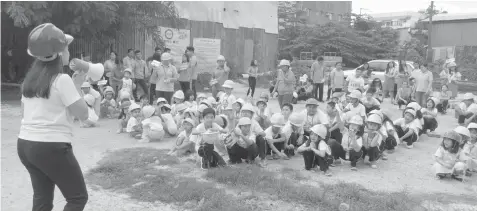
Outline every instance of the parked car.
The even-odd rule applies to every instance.
[[[384,73],[388,63],[392,61],[396,64],[397,67],[399,67],[398,61],[396,60],[373,60],[368,62],[369,66],[369,67],[372,71],[370,77],[365,80],[365,83],[369,83],[367,82],[374,80],[375,78],[379,78],[383,83],[384,81]],[[345,70],[344,73],[346,79],[349,75],[355,74],[356,69],[359,69],[363,67],[363,65],[360,65],[360,66],[354,69],[350,70]],[[406,61],[406,64],[407,68],[414,69],[413,63],[409,61]]]

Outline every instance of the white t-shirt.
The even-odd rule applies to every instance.
[[[132,79],[128,79],[124,78],[122,79],[123,81],[122,89],[126,90],[130,93],[132,93],[133,88],[133,84]]]
[[[344,133],[346,134],[343,134],[342,142],[342,146],[345,150],[349,150],[352,149],[352,145],[351,143],[352,139],[350,137],[348,133]],[[356,140],[357,145],[361,148],[363,146],[363,142],[361,137],[357,137],[359,138],[357,139]]]
[[[327,145],[325,141],[320,141],[318,146],[318,150],[323,151],[324,151],[328,154],[326,155],[331,155],[331,150],[329,146]]]
[[[251,134],[256,136],[260,133],[264,132],[264,130],[263,129],[255,119],[250,120],[252,121],[251,128],[250,130]]]
[[[290,137],[293,132],[293,130],[292,126],[290,122],[287,122],[284,127],[283,127],[281,132],[285,135],[287,141]],[[297,132],[299,133],[297,134],[303,135],[304,133],[303,127],[300,127]]]
[[[393,123],[394,125],[399,126],[404,130],[408,129],[412,130],[415,134],[418,134],[418,128],[417,128],[415,123],[414,122],[414,121],[410,123],[406,123],[404,118],[400,118],[396,120]]]
[[[22,96],[21,100],[23,104],[23,117],[19,134],[19,138],[32,141],[45,142],[71,142],[73,135],[73,117],[68,112],[67,107],[74,103],[81,98],[70,76],[66,74],[59,74],[52,83],[50,90],[50,95],[48,99],[35,97],[33,98],[27,98]]]
[[[126,133],[127,131],[128,133],[134,131],[133,128],[135,126],[139,124],[138,120],[134,117],[132,117],[132,115],[128,121],[126,129]]]
[[[362,77],[356,78],[354,74],[352,75],[351,75],[345,79],[349,82],[348,85],[348,91],[350,92],[354,90],[361,89],[359,88],[364,88],[365,83],[363,78]]]
[[[344,113],[343,121],[349,121],[351,117],[358,115],[362,117],[365,117],[366,115],[366,111],[365,106],[360,103],[357,104],[359,105],[355,107],[351,104],[353,103],[349,103],[345,108],[345,110],[350,110]]]
[[[265,138],[270,139],[275,139],[274,136],[278,135],[282,132],[281,131],[277,134],[274,134],[272,130],[272,126],[268,127],[264,132],[265,134]]]
[[[471,105],[466,108],[466,111],[468,112],[475,113],[473,114],[477,113],[477,105],[476,103],[472,103]]]
[[[313,116],[309,116],[307,113],[307,109],[303,110],[302,114],[305,115],[305,125],[309,125],[311,127],[318,124],[329,124],[330,122],[330,121],[327,114],[325,114],[322,110],[318,109],[317,110],[316,114]]]

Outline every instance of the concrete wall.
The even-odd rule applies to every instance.
[[[432,35],[431,46],[434,47],[459,46],[477,46],[477,19],[471,19],[469,20],[450,21],[440,22],[433,22],[432,27]]]

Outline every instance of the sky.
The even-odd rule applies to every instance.
[[[362,13],[372,14],[377,13],[389,13],[396,12],[413,11],[417,11],[422,9],[426,9],[430,4],[430,0],[352,0],[352,9],[354,13],[360,13],[360,8],[363,8]],[[477,0],[469,0],[467,1],[434,1],[435,8],[445,10],[449,13],[477,13]]]

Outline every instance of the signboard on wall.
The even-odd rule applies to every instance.
[[[221,41],[220,39],[198,38],[194,38],[193,41],[193,45],[195,49],[195,55],[197,56],[198,62],[198,66],[199,72],[209,72],[216,68],[217,62],[216,64],[217,58],[221,53],[220,51],[221,47]]]
[[[182,29],[177,29],[165,27],[159,27],[159,33],[163,40],[165,44],[165,47],[171,49],[171,53],[175,64],[180,64],[182,60],[182,56],[185,52],[186,48],[190,45],[190,30]]]

